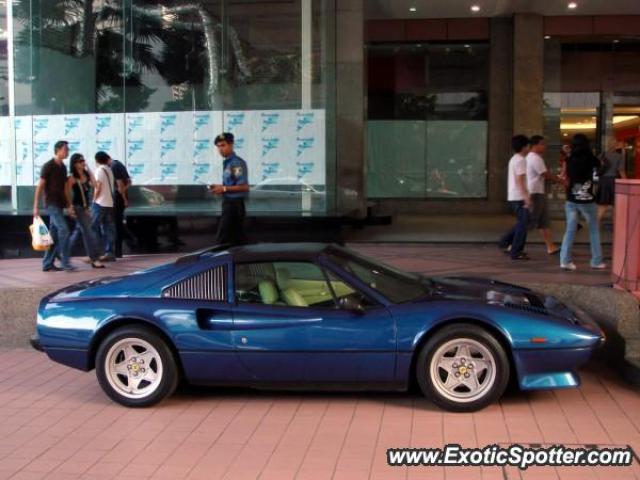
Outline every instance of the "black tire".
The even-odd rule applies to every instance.
[[[423,394],[443,409],[456,412],[468,412],[480,410],[498,400],[504,392],[508,384],[510,375],[510,364],[505,350],[497,339],[485,329],[472,324],[459,323],[447,326],[436,332],[424,345],[418,353],[416,361],[416,378]],[[478,397],[470,399],[452,398],[456,395],[471,394],[471,390],[463,384],[455,387],[463,393],[455,392],[447,396],[442,392],[443,388],[439,380],[444,383],[449,374],[444,374],[446,378],[434,379],[432,373],[432,364],[435,355],[439,348],[450,342],[455,340],[476,342],[484,347],[493,359],[495,367],[495,376],[492,382],[490,381],[479,388]],[[487,369],[484,377],[485,381],[490,377]],[[442,375],[443,370],[436,369],[438,375]],[[456,375],[461,374],[456,369]],[[471,359],[474,364],[474,358]]]
[[[133,325],[120,328],[110,333],[100,344],[97,351],[95,361],[97,379],[102,389],[111,399],[120,404],[129,407],[147,407],[158,403],[172,394],[175,390],[179,381],[179,372],[173,353],[166,343],[153,329],[143,326]],[[152,391],[135,398],[128,396],[111,383],[118,385],[117,379],[110,380],[108,370],[108,364],[111,360],[107,358],[112,347],[126,339],[132,339],[147,343],[155,349],[158,355],[156,359],[149,365],[145,365],[147,369],[154,369],[162,372],[157,381],[147,383],[154,386]],[[123,384],[127,377],[119,374],[119,378]],[[139,351],[141,356],[145,353],[144,349]],[[117,356],[112,351],[111,356]]]

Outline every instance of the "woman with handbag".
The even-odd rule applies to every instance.
[[[85,248],[87,254],[91,261],[92,268],[105,268],[99,259],[101,255],[99,245],[91,227],[91,219],[89,198],[91,186],[91,180],[86,169],[86,162],[82,154],[76,153],[71,156],[70,163],[71,174],[68,179],[68,187],[72,193],[72,203],[76,216],[77,227],[79,228]]]

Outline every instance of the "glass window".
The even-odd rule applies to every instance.
[[[8,45],[7,22],[6,14],[7,8],[6,2],[0,2],[0,210],[11,208],[11,188],[12,180],[13,158],[10,138],[9,107],[9,98]]]
[[[260,189],[248,199],[247,210],[252,214],[290,213],[326,214],[329,203],[326,193],[327,177],[334,175],[335,150],[326,142],[334,137],[327,119],[333,118],[334,2],[327,0],[257,0],[205,0],[201,2],[124,0],[13,0],[15,58],[16,150],[10,154],[18,175],[18,204],[21,211],[31,211],[34,186],[41,166],[51,157],[54,142],[61,139],[69,140],[71,153],[79,151],[90,160],[99,149],[124,162],[133,180],[128,215],[218,213],[222,200],[208,192],[207,185],[221,182],[222,163],[212,139],[223,130],[236,134],[236,152],[247,161],[251,186],[271,181],[272,189]],[[5,110],[3,38],[4,27],[0,26],[0,115]]]
[[[236,265],[235,278],[236,299],[240,303],[251,303],[299,307],[316,307],[336,308],[336,303],[324,272],[318,265],[307,262],[262,262]]]
[[[379,292],[386,298],[394,303],[401,303],[414,301],[428,294],[428,288],[418,277],[379,263],[375,263],[350,251],[345,250],[341,253],[331,255],[331,260],[340,267],[356,277],[371,288]]]
[[[0,117],[8,116],[9,112],[8,83],[9,79],[8,74],[8,38],[6,13],[7,9],[6,2],[0,2]]]
[[[375,301],[354,288],[346,282],[329,271],[326,272],[335,297],[339,305],[340,305],[342,299],[349,298],[354,300],[360,305],[366,309],[378,306],[380,305]]]
[[[479,198],[486,197],[487,130],[488,108],[488,45],[484,43],[464,44],[386,44],[369,46],[368,123],[368,151],[367,189],[369,198]]]

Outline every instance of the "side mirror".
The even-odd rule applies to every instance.
[[[365,309],[361,302],[354,298],[350,296],[346,296],[339,299],[339,306],[343,309],[350,312],[361,315],[365,313]]]

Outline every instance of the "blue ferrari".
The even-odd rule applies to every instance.
[[[151,406],[172,394],[181,379],[190,384],[248,386],[258,388],[406,389],[415,383],[427,397],[443,408],[454,411],[474,411],[500,399],[511,378],[524,390],[572,387],[580,385],[577,370],[605,340],[602,331],[586,313],[569,308],[551,296],[542,296],[526,288],[486,279],[454,277],[440,278],[402,272],[336,244],[260,244],[234,247],[218,246],[178,258],[173,262],[121,277],[109,277],[73,285],[43,297],[37,313],[37,332],[31,344],[57,362],[86,371],[96,368],[97,382],[112,400],[129,407]]]

